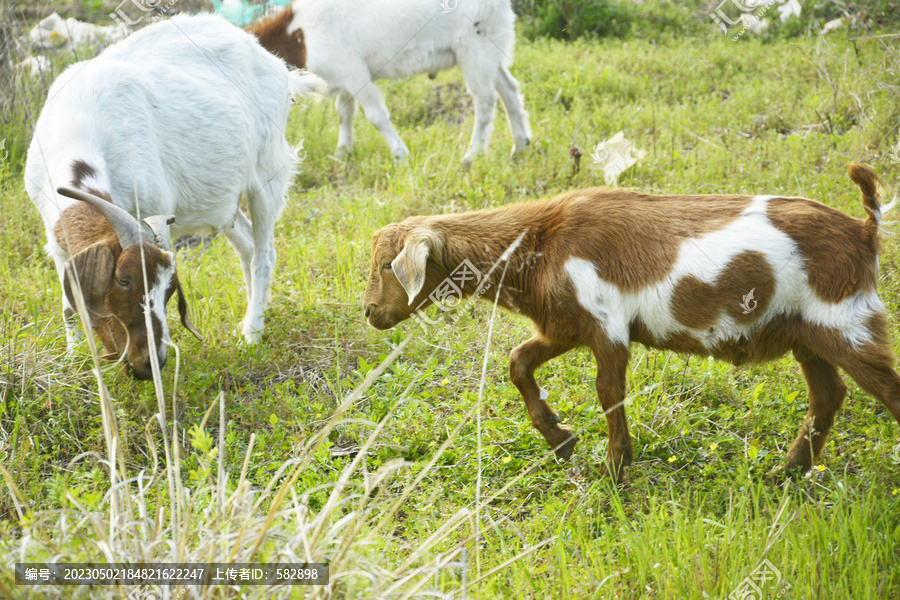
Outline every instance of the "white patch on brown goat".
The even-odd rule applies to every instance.
[[[678,333],[689,333],[710,350],[720,343],[747,338],[777,316],[798,315],[807,322],[840,331],[848,343],[858,348],[872,341],[867,322],[869,318],[884,311],[884,306],[875,292],[860,293],[839,303],[826,302],[819,299],[809,284],[809,278],[816,274],[807,272],[803,257],[793,239],[773,225],[766,215],[767,205],[772,196],[757,196],[739,218],[725,227],[697,238],[689,238],[681,242],[676,263],[665,280],[634,292],[622,292],[618,286],[601,278],[592,262],[578,257],[567,258],[564,268],[574,286],[579,304],[596,318],[611,341],[626,345],[630,343],[629,326],[638,317],[657,340],[665,340]],[[700,329],[687,328],[673,317],[672,300],[676,285],[685,277],[692,276],[703,283],[714,285],[722,272],[735,256],[745,252],[756,252],[763,255],[776,276],[775,293],[764,308],[751,323],[739,324],[724,311],[711,327]]]

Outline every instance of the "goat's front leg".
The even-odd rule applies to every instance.
[[[560,419],[546,401],[546,397],[534,379],[534,371],[542,364],[574,347],[573,345],[553,343],[536,336],[519,345],[513,350],[510,357],[510,378],[521,393],[532,424],[543,436],[559,458],[568,459],[579,439],[569,427],[559,425]]]
[[[602,347],[593,349],[597,363],[596,391],[607,420],[608,430],[608,442],[607,465],[600,470],[611,475],[615,481],[622,482],[625,478],[624,469],[633,461],[633,450],[624,407],[627,367],[630,352],[628,346],[620,344],[606,343]]]
[[[82,333],[81,329],[78,325],[78,318],[76,310],[71,304],[65,293],[65,264],[68,259],[67,255],[58,244],[50,242],[46,245],[45,249],[54,261],[58,277],[60,284],[62,311],[66,333],[67,347],[67,351],[72,351],[77,343],[81,341],[82,337]]]
[[[71,306],[69,301],[64,292],[62,295],[62,309],[66,334],[67,346],[67,350],[72,351],[77,344],[82,341],[82,331],[78,324],[79,319],[76,310]]]
[[[474,158],[486,150],[493,130],[495,106],[497,98],[492,79],[488,79],[489,84],[480,81],[473,83],[467,80],[473,100],[475,117],[473,130],[468,149],[464,157],[464,165],[470,166]]]
[[[497,68],[500,63],[500,57],[496,55],[496,48],[492,49],[484,44],[473,46],[464,54],[458,57],[468,92],[472,96],[474,109],[474,120],[473,131],[467,151],[464,157],[464,166],[470,166],[474,157],[486,151],[493,130],[495,107],[497,100],[497,86],[500,73]]]

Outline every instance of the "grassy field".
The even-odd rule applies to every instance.
[[[629,485],[619,488],[591,473],[605,455],[605,419],[594,392],[595,362],[585,350],[554,360],[537,373],[554,406],[582,438],[570,462],[556,462],[535,430],[507,373],[509,351],[531,334],[528,322],[483,302],[465,307],[440,334],[407,322],[385,333],[367,327],[360,302],[368,270],[370,234],[382,226],[416,214],[439,214],[493,206],[603,183],[589,156],[594,145],[621,131],[649,154],[621,177],[617,185],[649,192],[781,194],[814,198],[855,216],[864,216],[857,189],[845,175],[848,161],[868,162],[881,174],[890,200],[900,171],[900,111],[898,39],[862,26],[821,37],[815,34],[732,41],[704,22],[697,34],[634,35],[626,39],[518,42],[513,73],[521,83],[534,132],[532,148],[510,161],[511,137],[501,109],[490,151],[466,171],[461,164],[473,119],[459,71],[380,84],[411,157],[395,165],[380,134],[358,113],[355,150],[347,160],[336,159],[337,119],[330,101],[293,109],[286,137],[307,152],[277,229],[278,262],[265,335],[258,348],[242,345],[238,332],[246,301],[236,256],[221,235],[179,252],[178,267],[203,344],[170,320],[180,357],[165,368],[160,385],[135,382],[112,364],[96,365],[87,344],[67,355],[55,273],[45,253],[42,221],[23,190],[22,121],[3,124],[7,145],[0,194],[0,487],[0,597],[123,597],[127,588],[16,588],[13,563],[26,561],[331,562],[331,588],[173,588],[171,598],[341,597],[564,598],[725,598],[753,582],[766,598],[900,598],[900,455],[897,425],[881,404],[847,381],[850,391],[818,467],[805,477],[776,487],[764,475],[782,462],[807,409],[808,393],[792,358],[741,369],[710,360],[632,347],[627,413],[636,451]],[[900,243],[886,235],[879,283],[895,342],[900,342]],[[578,169],[570,151],[575,146],[583,154]]]

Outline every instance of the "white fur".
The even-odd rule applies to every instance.
[[[158,348],[158,359],[161,365],[165,363],[167,354],[167,346],[170,342],[170,337],[165,309],[165,296],[175,274],[174,255],[169,253],[173,261],[170,267],[161,267],[157,273],[156,278],[145,298],[145,303],[149,302],[152,319],[160,323],[161,329],[161,340],[156,340]]]
[[[598,320],[612,341],[627,345],[629,341],[629,325],[636,317],[641,320],[656,340],[663,341],[678,333],[689,333],[710,349],[722,342],[747,338],[775,317],[786,315],[798,315],[808,322],[841,331],[848,342],[857,347],[871,341],[865,322],[869,317],[884,311],[884,306],[875,293],[859,294],[839,303],[825,302],[818,298],[809,283],[806,267],[795,243],[788,235],[773,226],[766,215],[766,208],[771,196],[757,196],[738,219],[726,227],[698,238],[688,239],[682,242],[676,263],[665,280],[635,292],[623,292],[614,284],[599,277],[592,262],[571,256],[563,266],[575,288],[579,303]],[[672,298],[676,286],[682,278],[691,275],[711,286],[735,256],[748,250],[763,253],[776,277],[775,294],[753,322],[745,325],[737,323],[723,311],[714,326],[698,330],[687,328],[675,319],[672,313]],[[743,298],[737,296],[733,301],[738,306]]]
[[[140,218],[168,213],[176,216],[170,230],[173,238],[187,233],[223,230],[240,256],[248,290],[248,307],[242,331],[247,341],[254,344],[260,337],[275,257],[274,229],[294,167],[284,131],[291,102],[291,90],[304,93],[321,88],[322,80],[310,74],[290,73],[284,62],[262,49],[255,38],[215,16],[175,17],[148,27],[107,49],[94,59],[72,65],[55,81],[38,121],[28,155],[25,172],[26,189],[44,219],[50,253],[61,275],[66,256],[56,242],[53,230],[62,212],[76,201],[56,194],[55,188],[72,184],[72,163],[77,159],[88,163],[98,174],[83,185],[111,194],[114,203]],[[253,223],[244,216],[237,203],[244,193]]]
[[[392,126],[383,98],[373,80],[384,78],[402,78],[421,73],[434,73],[459,65],[475,105],[475,126],[465,158],[467,162],[486,149],[491,133],[497,93],[505,104],[517,151],[529,143],[531,132],[517,82],[509,72],[514,42],[514,15],[508,0],[452,0],[444,5],[438,0],[296,0],[293,4],[294,19],[288,29],[290,33],[302,28],[307,52],[307,68],[323,77],[329,84],[330,93],[335,94],[340,123],[338,147],[344,152],[352,150],[352,121],[358,101],[367,118],[382,134],[396,159],[406,158],[408,150]]]

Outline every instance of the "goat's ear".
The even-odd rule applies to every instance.
[[[115,271],[116,257],[107,245],[100,243],[91,246],[80,252],[67,261],[64,268],[64,292],[73,308],[77,307],[75,290],[80,289],[87,309],[91,327],[97,323],[97,318],[101,315],[108,288]]]
[[[407,238],[403,249],[391,263],[392,269],[398,280],[409,296],[409,305],[411,305],[424,286],[426,275],[426,268],[429,257],[438,258],[440,254],[440,241],[437,235],[430,230],[425,232],[413,232]]]
[[[176,291],[178,298],[178,308],[182,324],[189,331],[201,342],[203,342],[203,338],[196,326],[191,322],[188,316],[188,308],[186,298],[179,280],[176,273],[174,280],[176,287]]]

